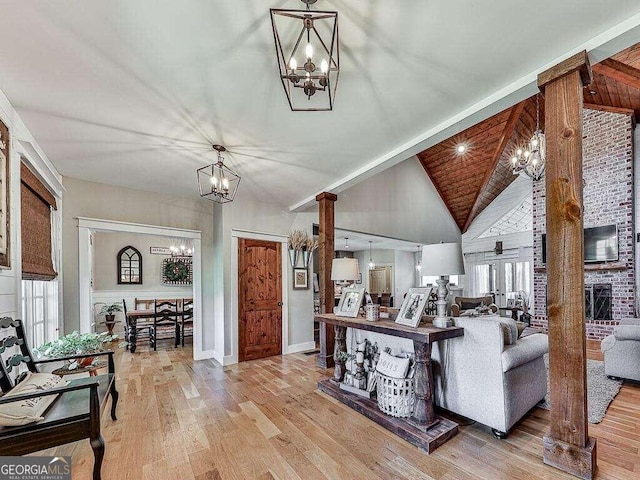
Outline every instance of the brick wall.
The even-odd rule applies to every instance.
[[[606,321],[586,321],[587,338],[602,339],[611,332],[620,319],[634,317],[635,278],[633,215],[633,179],[632,124],[631,117],[627,115],[584,109],[583,153],[584,205],[584,226],[589,227],[616,224],[618,228],[619,261],[615,264],[622,264],[624,270],[585,271],[585,285],[609,282],[612,286],[612,297],[613,319]],[[545,181],[534,182],[533,195],[534,272],[534,304],[535,314],[531,324],[547,329],[546,304],[546,273],[542,271],[542,233],[546,232],[545,213]]]

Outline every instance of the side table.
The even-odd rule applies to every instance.
[[[89,376],[97,376],[97,371],[101,368],[105,368],[108,366],[107,362],[100,362],[84,367],[79,367],[75,369],[71,370],[65,367],[61,367],[51,372],[53,374],[63,377],[67,375],[83,373],[89,372]]]

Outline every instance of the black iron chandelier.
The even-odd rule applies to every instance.
[[[217,162],[198,169],[197,174],[199,186],[200,196],[221,204],[228,203],[234,200],[241,177],[230,169],[224,163],[224,159],[222,153],[226,151],[225,147],[221,145],[212,145],[213,149],[217,151],[218,155]]]
[[[292,111],[323,111],[332,110],[339,76],[339,56],[338,13],[329,11],[311,11],[309,6],[318,0],[300,0],[307,5],[305,10],[270,9],[272,25],[281,81]]]

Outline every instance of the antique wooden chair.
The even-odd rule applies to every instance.
[[[175,347],[179,346],[180,334],[180,328],[178,322],[179,311],[178,310],[178,301],[175,299],[159,299],[154,302],[155,315],[153,320],[153,324],[150,329],[150,346],[157,351],[157,341],[161,339],[173,338],[169,332],[172,332]]]
[[[179,318],[180,335],[180,339],[181,347],[185,345],[184,341],[187,328],[190,330],[190,336],[193,336],[193,298],[186,298],[182,300],[182,314]]]
[[[8,392],[26,376],[26,371],[14,376],[20,369],[38,373],[37,365],[75,358],[104,355],[108,357],[108,374],[72,380],[67,386],[45,390],[36,393],[20,394],[0,398],[0,405],[52,395],[59,396],[43,414],[44,421],[17,426],[0,426],[0,456],[9,456],[24,455],[45,449],[88,438],[94,453],[93,480],[100,480],[105,444],[100,432],[100,415],[106,404],[107,397],[111,395],[111,418],[116,421],[116,410],[118,395],[115,384],[115,366],[112,351],[79,355],[71,357],[34,360],[28,347],[21,319],[0,318],[0,354],[5,354],[0,364],[0,387],[4,394]]]

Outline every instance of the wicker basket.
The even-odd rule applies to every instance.
[[[371,321],[375,321],[379,320],[380,316],[380,306],[377,304],[371,304],[365,306],[366,318],[366,320]]]
[[[392,416],[405,418],[411,416],[415,402],[414,378],[397,378],[389,377],[376,371],[377,379],[377,385],[376,385],[378,405],[381,411]]]

